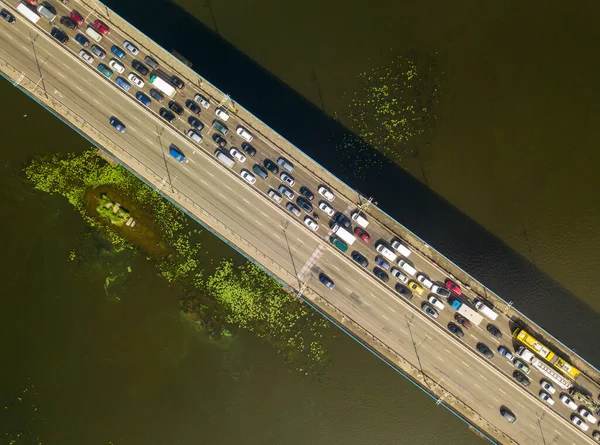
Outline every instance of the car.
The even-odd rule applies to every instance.
[[[556,391],[552,384],[546,380],[544,379],[543,378],[540,382],[541,388],[543,389],[550,394],[554,394]]]
[[[131,64],[133,68],[137,71],[142,75],[146,76],[149,72],[149,68],[147,67],[141,62],[137,60],[133,60]]]
[[[379,256],[378,255],[375,259],[375,263],[385,270],[389,270],[390,269],[390,265],[383,257]]]
[[[348,245],[340,239],[335,236],[330,236],[329,241],[341,251],[346,252],[348,248]]]
[[[228,130],[227,126],[218,120],[214,119],[212,124],[213,128],[218,131],[224,135],[227,135],[229,130]]]
[[[509,422],[513,424],[517,421],[517,419],[513,412],[507,408],[503,406],[500,409],[500,411],[501,415]]]
[[[390,272],[395,278],[403,283],[407,283],[409,278],[398,269],[396,268],[391,268],[391,270]]]
[[[253,185],[256,181],[256,177],[246,169],[242,169],[240,173],[240,176],[249,183]]]
[[[514,359],[513,363],[515,367],[522,371],[524,374],[528,374],[530,373],[530,369],[529,366],[528,366],[520,360],[518,359]]]
[[[280,186],[279,184],[278,190],[290,200],[294,198],[294,194],[292,190],[285,186],[286,185],[281,184]]]
[[[446,288],[451,292],[458,296],[462,295],[462,291],[454,282],[450,280],[446,280],[445,283]]]
[[[177,160],[179,162],[184,162],[185,160],[185,156],[180,149],[173,144],[171,144],[169,152],[171,156]]]
[[[119,73],[123,73],[124,71],[124,66],[115,59],[113,57],[109,62],[109,66]]]
[[[262,168],[259,164],[254,164],[253,169],[254,172],[260,177],[264,180],[265,180],[268,178],[268,174],[266,170]]]
[[[423,274],[421,273],[419,273],[416,278],[425,288],[429,289],[433,286],[433,282],[427,277]]]
[[[396,291],[400,294],[407,299],[412,299],[412,294],[407,288],[403,286],[399,283],[396,283],[395,288]]]
[[[421,305],[422,310],[427,314],[432,317],[432,318],[437,319],[439,316],[438,312],[427,303],[425,302],[424,301]]]
[[[264,158],[263,164],[265,167],[266,168],[274,174],[276,175],[279,173],[279,169],[275,163],[271,160],[267,158],[265,160]]]
[[[332,289],[335,287],[334,283],[328,276],[323,273],[320,273],[319,276],[319,281],[327,287],[327,288]]]
[[[90,53],[83,49],[79,51],[79,56],[89,64],[91,64],[94,62],[94,58],[93,57]]]
[[[385,282],[387,282],[389,281],[389,277],[387,273],[378,267],[374,267],[373,269],[373,273],[376,277]]]
[[[135,74],[134,73],[130,73],[128,76],[128,79],[138,87],[141,88],[143,88],[145,84],[144,81]]]
[[[314,231],[316,231],[319,229],[319,225],[311,218],[308,216],[307,215],[304,219],[304,221],[305,225],[306,225]]]
[[[542,390],[539,391],[539,396],[543,401],[552,406],[555,403],[551,396],[546,391]]]
[[[447,298],[450,296],[450,292],[446,289],[434,283],[431,288],[431,291],[437,295],[442,297]]]
[[[514,359],[514,355],[509,351],[507,347],[503,346],[499,346],[498,349],[497,348],[499,354],[507,359],[512,361]]]
[[[306,199],[302,197],[298,197],[296,200],[297,205],[301,208],[308,213],[311,213],[313,210],[313,206]]]
[[[80,26],[84,23],[84,19],[83,16],[79,13],[77,11],[73,10],[69,15],[69,17],[78,25],[76,26]]]
[[[187,133],[187,136],[195,142],[197,143],[201,143],[203,141],[203,137],[197,132],[193,129],[189,129]]]
[[[411,280],[408,284],[409,289],[410,289],[418,295],[422,295],[424,291],[423,287],[422,287],[417,283],[416,282]]]
[[[110,79],[113,75],[113,72],[105,65],[101,63],[97,66],[98,71],[99,71],[105,76]]]
[[[171,83],[176,87],[179,89],[183,89],[185,86],[184,82],[178,77],[176,75],[172,75],[170,79]]]
[[[364,230],[358,227],[356,227],[354,231],[354,234],[363,241],[368,244],[369,242],[370,244],[371,239],[370,235]]]
[[[247,142],[251,142],[253,140],[253,136],[246,128],[242,126],[238,126],[236,130],[236,133]]]
[[[275,202],[280,203],[282,202],[282,197],[279,193],[272,189],[269,189],[268,194],[269,197],[275,201]]]
[[[339,212],[338,212],[333,219],[337,223],[341,226],[342,226],[346,229],[348,229],[351,227],[351,223],[350,219],[346,217],[343,213]]]
[[[320,201],[318,205],[319,209],[323,211],[327,216],[332,217],[334,214],[334,210],[328,204],[323,201]]]
[[[497,338],[502,338],[502,334],[500,330],[494,325],[492,324],[488,324],[486,328],[488,332]]]
[[[203,108],[208,109],[210,108],[210,102],[203,96],[199,94],[195,94],[194,99],[196,102],[200,104]]]
[[[3,8],[0,12],[0,16],[8,23],[10,24],[14,24],[16,19],[15,18],[8,10],[4,9]]]
[[[297,217],[300,217],[301,213],[299,209],[293,203],[289,202],[286,203],[286,208]]]
[[[139,53],[139,49],[133,44],[130,41],[126,40],[123,43],[124,48],[132,54],[132,55],[137,56]]]
[[[86,38],[83,34],[79,33],[77,33],[73,39],[85,48],[87,48],[89,45],[89,39]]]
[[[204,127],[204,125],[200,120],[193,116],[189,116],[188,118],[188,122],[191,126],[199,131],[201,131]]]
[[[165,108],[163,106],[159,111],[159,115],[164,118],[167,122],[172,123],[175,119],[175,115]]]
[[[76,29],[78,25],[77,24],[74,20],[67,16],[63,16],[60,20],[60,24],[70,29]]]
[[[257,152],[255,148],[249,144],[245,143],[242,143],[241,146],[242,150],[245,151],[248,156],[253,157],[255,156]]]
[[[185,106],[192,112],[196,114],[199,114],[201,110],[200,109],[200,108],[195,102],[190,99],[187,99],[185,103]]]
[[[239,152],[237,148],[233,147],[230,150],[230,155],[234,158],[241,163],[244,163],[246,159],[246,156]]]
[[[114,116],[109,119],[110,125],[114,127],[115,129],[121,133],[124,133],[126,129],[125,125],[119,120],[115,117]]]
[[[153,70],[157,70],[159,67],[159,63],[151,57],[150,56],[146,56],[144,59],[144,60],[148,66],[149,65]]]
[[[578,408],[577,406],[571,398],[567,395],[563,393],[564,394],[561,394],[559,398],[564,405],[565,405],[572,410],[576,410]]]
[[[528,387],[530,384],[530,382],[524,374],[517,370],[516,369],[513,373],[513,378],[520,383],[525,387]]]
[[[68,36],[62,31],[56,27],[53,27],[51,31],[51,36],[55,38],[58,41],[63,44],[67,44],[69,40]]]
[[[459,324],[463,327],[467,329],[471,328],[472,325],[471,325],[470,321],[458,313],[454,313],[454,318],[457,322]]]
[[[319,186],[318,191],[318,193],[329,201],[331,202],[332,201],[336,198],[335,197],[331,191],[325,187],[323,186]]]
[[[351,257],[352,259],[363,267],[368,267],[368,260],[359,252],[355,250],[351,253]]]
[[[595,417],[594,417],[590,411],[584,407],[579,407],[578,411],[581,417],[586,421],[592,424],[594,424],[599,420]]]
[[[299,193],[306,198],[311,201],[314,199],[314,194],[307,187],[303,186],[299,189]]]
[[[125,91],[129,91],[131,87],[131,86],[126,80],[119,76],[115,79],[115,83]]]
[[[452,322],[449,322],[447,326],[449,331],[456,335],[456,336],[460,338],[464,337],[464,333],[460,327],[456,324]]]
[[[154,89],[150,89],[149,93],[151,97],[158,101],[158,102],[162,102],[164,100],[164,96],[158,90]]]
[[[429,303],[431,304],[439,310],[443,310],[445,309],[445,305],[437,298],[433,295],[430,295],[428,298]]]
[[[572,414],[570,418],[572,423],[578,427],[583,431],[588,431],[589,427],[580,417],[575,414]]]
[[[125,53],[121,48],[116,45],[113,45],[111,48],[111,52],[117,56],[120,60],[124,60],[126,55],[125,54]]]
[[[213,134],[212,138],[215,143],[220,147],[224,148],[227,144],[227,142],[224,138],[217,134]]]
[[[172,100],[168,102],[168,107],[178,115],[182,115],[184,111],[183,107],[180,104],[173,100]]]
[[[294,186],[295,182],[294,178],[290,175],[284,172],[282,174],[281,172],[280,178],[281,180],[291,186]]]
[[[99,20],[95,20],[93,24],[94,28],[101,33],[106,36],[110,34],[110,30],[109,27]]]
[[[592,436],[596,441],[600,442],[600,432],[599,430],[595,430],[592,435]]]
[[[223,108],[219,107],[215,109],[215,112],[216,116],[223,120],[225,122],[229,119],[229,115]]]
[[[102,48],[95,44],[91,46],[90,51],[96,56],[101,59],[104,59],[106,55],[106,53]]]
[[[492,359],[494,355],[492,351],[485,344],[481,342],[477,343],[476,348],[479,352],[489,359]]]

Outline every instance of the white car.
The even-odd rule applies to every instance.
[[[139,50],[137,47],[127,40],[126,39],[123,43],[125,49],[135,56],[139,54]]]
[[[280,178],[283,182],[285,182],[291,186],[294,186],[295,182],[295,180],[291,176],[284,172],[285,173],[281,173]]]
[[[229,116],[227,112],[223,109],[219,107],[215,111],[216,116],[220,118],[222,121],[226,122],[229,118]]]
[[[92,64],[94,60],[93,56],[88,52],[87,51],[82,49],[79,53],[79,56],[89,64]]]
[[[424,274],[419,273],[418,275],[417,273],[417,280],[421,283],[428,289],[431,289],[433,285],[433,282],[427,278]]]
[[[577,406],[574,402],[569,396],[565,394],[561,394],[560,399],[567,407],[573,410],[577,410]]]
[[[125,69],[123,65],[116,60],[117,59],[112,58],[109,62],[109,66],[119,73],[123,73]]]
[[[540,398],[548,404],[550,405],[554,405],[555,402],[554,401],[550,395],[546,391],[542,390],[540,390],[539,395]]]
[[[144,84],[145,84],[143,80],[135,74],[134,73],[131,73],[128,75],[128,79],[138,87],[141,88],[143,88]]]
[[[594,425],[597,421],[597,419],[592,415],[590,411],[583,407],[580,407],[578,411],[581,417],[586,421]]]
[[[589,428],[589,427],[580,417],[575,414],[572,414],[571,417],[571,422],[577,426],[583,431],[587,431]]]
[[[540,381],[541,387],[541,388],[550,394],[554,394],[556,391],[555,389],[547,380],[543,379]]]
[[[203,140],[203,138],[199,133],[192,129],[190,129],[189,131],[188,129],[187,135],[189,138],[198,143],[201,143]]]
[[[432,284],[431,291],[439,296],[446,298],[450,297],[450,292],[445,288],[436,284]]]
[[[332,192],[323,186],[320,186],[318,189],[318,193],[322,196],[326,198],[327,200],[331,202],[332,201],[336,198],[335,197]]]
[[[311,218],[307,216],[304,219],[304,221],[305,225],[306,225],[314,231],[317,231],[319,227],[319,225]]]
[[[246,128],[242,126],[238,126],[235,132],[247,142],[251,142],[253,140],[253,136]]]
[[[331,207],[326,203],[324,201],[320,201],[318,205],[319,209],[321,210],[327,215],[331,217],[334,215],[334,211],[332,207]]]
[[[256,179],[254,175],[247,170],[245,169],[244,169],[240,172],[240,176],[249,183],[253,185],[256,181]]]
[[[435,296],[431,295],[428,298],[429,303],[436,307],[436,308],[440,310],[444,310],[445,309],[445,305],[438,299]]]
[[[391,268],[391,270],[390,272],[397,280],[402,282],[403,283],[407,283],[408,281],[408,279],[399,269],[395,268]]]
[[[241,153],[235,148],[231,148],[230,151],[230,155],[236,159],[241,163],[244,163],[246,159],[246,156]]]
[[[203,108],[208,109],[209,109],[210,105],[210,103],[206,98],[199,94],[197,94],[194,96],[194,100],[202,106]]]
[[[272,189],[270,189],[268,193],[268,196],[276,202],[279,203],[283,202],[282,201],[282,196],[274,190]]]

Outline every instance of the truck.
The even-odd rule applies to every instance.
[[[150,77],[150,83],[170,98],[173,98],[176,93],[176,89],[169,79],[166,75],[158,71],[154,71]]]
[[[492,320],[493,321],[497,319],[498,315],[497,313],[492,310],[492,308],[491,308],[482,301],[478,299],[476,299],[475,301],[474,299],[474,304],[477,309],[488,318]]]
[[[33,23],[37,23],[40,19],[40,15],[33,11],[30,7],[23,3],[19,3],[19,4],[16,8],[20,13]]]
[[[338,224],[335,224],[331,227],[333,232],[334,233],[341,239],[350,245],[352,245],[356,239],[353,235]]]
[[[479,325],[483,321],[483,317],[474,310],[456,298],[452,297],[448,299],[448,300],[452,308],[458,313],[470,321],[475,325]]]
[[[562,389],[568,389],[573,387],[573,382],[560,374],[541,360],[536,357],[535,354],[525,347],[521,346],[515,351],[517,356],[521,357],[525,361],[530,364],[542,374]]]

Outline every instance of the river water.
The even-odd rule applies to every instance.
[[[595,330],[600,302],[593,277],[600,264],[599,205],[596,197],[598,94],[595,84],[600,68],[596,53],[598,4],[581,1],[577,7],[556,1],[534,6],[517,2],[448,4],[440,1],[405,5],[387,0],[369,8],[365,2],[315,1],[291,4],[268,0],[250,3],[233,0],[200,4],[188,1],[180,3],[191,15],[161,0],[151,0],[145,9],[133,2],[112,6],[154,38],[190,57],[199,71],[326,165],[329,158],[307,142],[330,137],[332,127],[318,110],[331,114],[345,110],[344,92],[351,92],[357,75],[411,50],[436,58],[441,74],[440,116],[427,144],[419,148],[419,158],[408,160],[386,184],[403,186],[411,206],[400,205],[365,181],[356,187],[373,192],[382,206],[467,268],[503,283],[507,267],[515,276],[538,279],[531,293],[520,281],[501,294],[527,308],[527,313],[553,332],[564,332],[563,319],[570,315],[553,310],[555,303],[573,307],[581,320],[567,342],[597,364],[598,339],[579,344],[576,339]],[[0,109],[5,131],[0,168],[3,245],[0,345],[3,351],[1,441],[22,431],[18,444],[133,444],[372,444],[480,443],[461,422],[346,336],[340,334],[331,344],[331,366],[320,380],[292,374],[272,350],[249,335],[213,342],[184,322],[178,313],[178,289],[166,285],[140,254],[109,255],[101,251],[83,268],[68,262],[69,253],[88,231],[64,199],[32,191],[19,174],[30,155],[86,149],[88,144],[16,89],[2,81],[2,98],[12,106]],[[204,244],[214,259],[236,255],[207,234]],[[415,195],[443,207],[448,220],[435,219],[431,210],[423,212]],[[299,133],[297,119],[311,115],[309,136]],[[285,87],[243,57],[243,53],[289,86]],[[476,231],[477,246],[470,244],[461,227]],[[490,261],[477,249],[480,244],[493,253]],[[173,12],[153,18],[151,12],[168,8]],[[47,137],[32,141],[33,128]],[[166,32],[180,29],[180,38]],[[242,53],[222,43],[223,38]],[[106,287],[107,277],[117,278]]]

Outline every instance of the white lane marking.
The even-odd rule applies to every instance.
[[[223,194],[219,192],[218,194],[223,198],[225,199],[226,198]]]
[[[344,288],[348,291],[347,292],[351,293],[352,292],[350,288],[346,287]]]
[[[391,311],[395,313],[396,311],[390,307],[386,305],[390,311]]]
[[[480,385],[476,384],[478,383],[473,382],[473,385],[481,389]]]
[[[27,51],[28,52],[30,52],[30,50],[24,45],[22,45],[23,49]]]
[[[11,39],[13,39],[13,37],[11,35],[7,34],[5,35]]]
[[[208,183],[202,179],[200,179],[200,183],[201,181],[204,185],[208,185]]]
[[[469,334],[472,338],[477,339],[477,337],[472,334]]]
[[[506,395],[506,392],[500,388],[496,388],[505,395]]]
[[[301,269],[299,274],[298,275],[298,280],[302,280],[304,275],[312,266],[317,259],[319,257],[322,255],[321,250],[323,249],[323,245],[319,244],[317,248],[314,250],[312,254],[306,262]]]
[[[523,408],[525,408],[524,405],[523,406],[520,402],[516,402]]]
[[[450,351],[446,348],[444,348],[447,353],[450,353]]]
[[[460,375],[464,375],[463,374],[460,370],[456,369],[456,372],[460,374]]]
[[[230,187],[226,184],[222,184],[230,191],[232,191],[231,187]]]
[[[468,364],[463,361],[462,362],[468,369],[470,366]]]
[[[65,78],[67,78],[60,72],[57,73],[57,74],[64,79]]]
[[[339,273],[340,269],[338,267],[332,264],[330,265],[337,270]]]
[[[263,224],[258,220],[256,220],[257,224],[261,226],[263,226]]]
[[[153,141],[149,140],[151,139],[146,138],[146,140],[149,144],[153,144]]]
[[[129,130],[136,132],[135,128],[131,127],[127,127],[129,128]]]
[[[381,314],[382,318],[383,318],[389,321],[389,320],[385,315]]]
[[[273,236],[277,238],[277,239],[281,239],[280,236],[279,236],[276,234],[271,234],[271,236]]]
[[[242,198],[244,202],[246,202],[247,204],[251,204],[250,203],[246,198]]]
[[[303,243],[303,240],[297,237],[297,240],[301,243]]]
[[[492,398],[498,403],[500,403],[500,401],[495,397]]]
[[[210,173],[212,172],[206,171],[206,173],[210,175],[212,177],[214,177],[214,174]]]
[[[141,123],[140,119],[135,116],[132,117],[137,121]]]
[[[442,359],[439,355],[435,355],[437,356],[439,360],[444,361],[444,359]]]
[[[266,217],[268,218],[269,216],[265,213],[261,211],[261,214]]]
[[[100,104],[98,100],[94,99],[93,100],[96,104]]]
[[[370,291],[370,295],[374,298],[376,298],[376,296],[372,293]]]
[[[490,381],[488,379],[481,374],[480,373],[480,377],[486,381]]]
[[[75,88],[82,92],[84,91],[79,87],[80,86],[75,85]]]
[[[371,307],[371,306],[368,302],[364,301],[364,304],[369,307]]]

